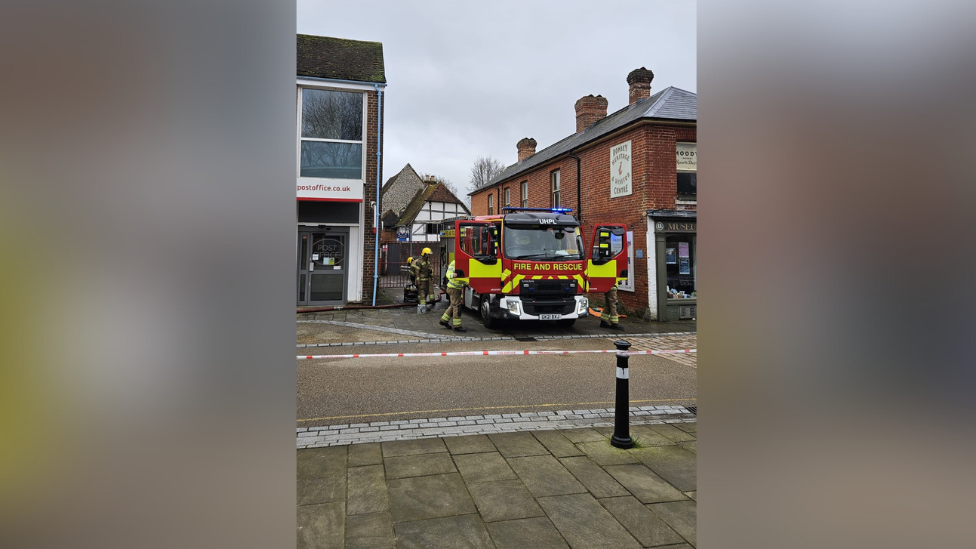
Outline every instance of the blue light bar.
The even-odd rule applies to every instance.
[[[564,213],[570,212],[574,211],[570,208],[540,208],[518,207],[503,207],[502,210],[513,211],[536,211],[543,212]]]

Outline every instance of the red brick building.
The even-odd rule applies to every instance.
[[[671,86],[651,96],[652,71],[640,67],[627,76],[630,104],[608,115],[608,101],[600,95],[583,97],[575,103],[577,132],[536,153],[536,140],[524,137],[517,144],[518,160],[482,187],[470,192],[473,215],[497,214],[505,206],[542,207],[571,207],[584,226],[584,238],[589,245],[594,224],[608,222],[627,224],[631,255],[628,282],[620,285],[619,298],[626,311],[654,320],[672,320],[695,317],[697,304],[696,281],[697,254],[696,237],[697,181],[696,177],[697,95]],[[601,296],[589,296],[600,302]]]

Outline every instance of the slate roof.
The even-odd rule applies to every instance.
[[[571,135],[519,162],[508,167],[484,185],[467,194],[471,195],[525,172],[628,125],[642,119],[657,120],[697,121],[697,94],[674,87],[668,87],[658,93],[627,106],[597,121],[582,132]]]
[[[386,83],[383,55],[382,43],[342,39],[338,38],[297,34],[297,75],[301,76],[375,83]]]

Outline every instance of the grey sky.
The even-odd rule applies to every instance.
[[[384,99],[385,132],[383,181],[396,174],[408,161],[418,172],[435,173],[455,183],[463,194],[469,191],[470,168],[477,155],[491,155],[507,166],[517,161],[516,141],[526,136],[538,140],[538,151],[575,132],[574,102],[586,94],[602,95],[609,100],[609,114],[628,104],[627,73],[644,65],[655,73],[651,94],[672,85],[696,93],[696,3],[691,1],[499,1],[474,3],[439,1],[297,1],[297,29],[299,33],[382,42],[388,87]]]

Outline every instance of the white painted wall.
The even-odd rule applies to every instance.
[[[358,302],[362,301],[363,291],[363,283],[364,259],[361,236],[362,232],[360,227],[355,226],[350,227],[349,238],[349,250],[353,252],[352,254],[347,254],[347,261],[350,261],[348,270],[347,289],[347,301],[352,302]]]
[[[656,228],[653,220],[649,217],[647,218],[646,245],[646,251],[648,290],[648,300],[651,320],[658,320],[657,282],[656,281]]]

